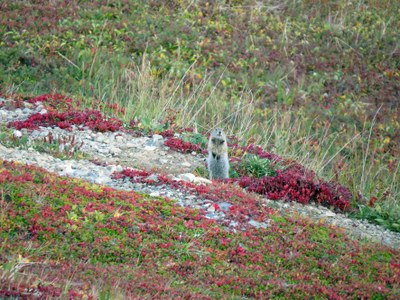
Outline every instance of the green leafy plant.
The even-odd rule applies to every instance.
[[[207,146],[208,140],[206,136],[200,133],[194,133],[184,137],[184,140],[194,144],[200,145],[203,149],[207,148]]]
[[[391,230],[395,231],[400,232],[400,215],[398,209],[389,213],[388,209],[383,210],[380,204],[376,203],[376,204],[372,206],[360,205],[358,210],[353,214],[354,217],[360,219],[365,219],[375,224],[383,226]]]
[[[276,164],[274,164],[271,160],[264,158],[260,158],[259,156],[250,154],[246,154],[239,165],[239,169],[244,170],[244,172],[242,173],[248,174],[253,177],[260,178],[264,176],[274,176],[277,174],[276,169]]]
[[[28,135],[24,134],[20,137],[16,137],[13,133],[14,130],[6,127],[3,123],[0,126],[1,133],[0,131],[0,144],[8,148],[16,148],[27,149],[29,140]]]

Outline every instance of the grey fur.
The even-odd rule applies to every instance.
[[[227,148],[227,143],[226,136],[224,132],[221,128],[215,128],[212,132],[209,139],[208,148],[208,156],[207,161],[210,180],[215,179],[224,179],[229,178],[229,164]]]

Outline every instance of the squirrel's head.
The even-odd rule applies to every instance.
[[[214,143],[218,143],[221,144],[225,142],[226,138],[226,136],[223,130],[224,129],[219,128],[215,128],[211,133],[211,139]]]

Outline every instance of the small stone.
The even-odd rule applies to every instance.
[[[263,222],[259,222],[254,220],[250,220],[248,223],[253,226],[257,228],[265,228],[269,227],[269,225]]]
[[[145,179],[147,180],[157,182],[159,182],[158,177],[156,174],[153,174],[149,176]]]
[[[193,183],[198,184],[210,184],[213,182],[208,179],[201,177],[195,177],[193,181]]]
[[[15,138],[21,138],[23,134],[22,133],[22,132],[18,130],[14,130],[13,135]]]
[[[178,178],[184,181],[189,182],[193,182],[196,177],[194,174],[190,173],[186,173],[178,175]]]
[[[60,164],[56,166],[56,170],[60,172],[61,175],[72,175],[73,171],[74,172],[71,166],[72,165],[64,165]]]
[[[186,167],[191,167],[191,164],[187,162],[183,162],[182,164],[181,162],[181,166]]]
[[[206,214],[205,217],[209,219],[212,219],[217,220],[218,218],[218,216],[217,215],[213,213],[208,213],[210,214]]]
[[[328,211],[322,216],[327,217],[335,217],[336,215],[337,214],[331,211]]]
[[[106,176],[102,175],[99,176],[93,181],[97,184],[103,184],[107,183],[110,179]]]
[[[164,145],[164,140],[163,136],[156,134],[155,133],[152,137],[152,139],[147,142],[146,143],[147,146],[150,146],[159,147],[163,145]]]
[[[33,107],[33,104],[29,102],[24,101],[23,104],[25,108],[29,108],[29,109]]]
[[[109,149],[105,148],[98,148],[97,152],[103,154],[108,154],[109,153]]]
[[[149,194],[151,197],[159,197],[160,196],[160,192],[158,191],[156,191]]]
[[[157,148],[154,146],[150,146],[146,145],[144,148],[144,150],[149,151],[153,151]]]
[[[24,108],[22,111],[23,114],[30,114],[31,113],[31,109],[27,108]]]
[[[232,204],[225,202],[221,202],[223,203],[218,203],[219,206],[221,210],[226,211],[230,210],[229,209],[232,205]]]
[[[177,178],[172,174],[168,174],[167,177],[168,179],[173,180],[178,180],[178,178]]]
[[[106,169],[110,174],[116,172],[121,172],[123,170],[121,166],[119,165],[109,165],[105,167],[107,168]]]
[[[103,134],[99,132],[97,136],[96,135],[96,140],[99,142],[104,142],[105,138]]]
[[[41,109],[39,112],[39,114],[43,114],[42,115],[47,113],[47,110],[45,109]]]
[[[214,205],[209,205],[207,209],[208,212],[215,212],[216,210]]]
[[[116,155],[114,154],[118,154],[122,152],[122,150],[116,147],[110,147],[109,151],[110,153]]]
[[[124,141],[124,137],[119,135],[115,137],[115,140],[119,142],[120,142]]]
[[[230,221],[229,226],[236,227],[240,224],[236,221]]]
[[[137,145],[131,142],[126,142],[128,143],[124,143],[120,145],[121,149],[126,149],[135,148],[136,146]]]

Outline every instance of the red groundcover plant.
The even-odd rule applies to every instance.
[[[27,128],[28,129],[37,129],[41,126],[46,127],[52,127],[56,126],[62,129],[71,130],[73,125],[78,125],[87,127],[92,130],[102,132],[112,131],[113,132],[120,130],[122,127],[122,123],[120,120],[113,118],[105,118],[99,111],[91,110],[85,111],[77,111],[57,113],[58,112],[51,112],[42,114],[38,113],[33,114],[26,121],[15,121],[8,124],[9,127],[13,127],[17,129]]]
[[[370,298],[397,299],[400,295],[400,252],[382,247],[358,243],[349,239],[339,231],[301,218],[283,218],[256,202],[247,210],[252,195],[218,185],[212,185],[220,201],[233,199],[235,206],[229,214],[239,222],[236,230],[230,230],[228,225],[205,218],[203,211],[177,206],[167,198],[155,198],[133,192],[119,191],[66,178],[59,178],[42,169],[0,161],[0,246],[0,297],[33,297],[38,294],[43,299],[55,297],[95,299],[105,294],[111,297],[177,298],[213,299],[222,297],[269,298],[320,298],[339,299]],[[248,216],[270,220],[266,228],[256,228],[248,224]],[[131,176],[145,176],[145,171],[134,171]]]
[[[297,171],[291,169],[284,171],[278,170],[276,176],[267,176],[260,178],[241,177],[238,181],[240,186],[250,191],[265,195],[268,198],[272,200],[277,200],[296,201],[303,204],[307,204],[313,201],[322,205],[329,207],[333,207],[345,211],[350,209],[350,203],[352,196],[348,189],[342,186],[332,183],[322,181],[317,182],[312,178],[308,178]]]
[[[229,181],[236,182],[243,188],[245,188],[249,191],[264,195],[271,200],[277,200],[294,201],[305,204],[315,202],[328,207],[332,207],[344,211],[351,209],[351,203],[353,196],[347,188],[336,183],[332,183],[317,179],[314,172],[308,170],[304,167],[297,163],[290,163],[288,167],[281,170],[276,170],[277,176],[266,176],[259,178],[251,177],[243,174],[238,178]],[[251,144],[245,147],[238,146],[237,144],[231,144],[232,152],[240,151],[240,153],[248,153],[256,155],[261,158],[266,158],[278,162],[284,162],[284,160],[275,154],[266,152],[260,147]],[[193,151],[201,152],[201,145],[194,144],[175,137],[171,137],[165,141],[165,145],[169,146],[171,149],[185,153],[189,153]],[[230,160],[234,162],[233,167],[237,166],[241,162],[241,157],[230,157]]]

